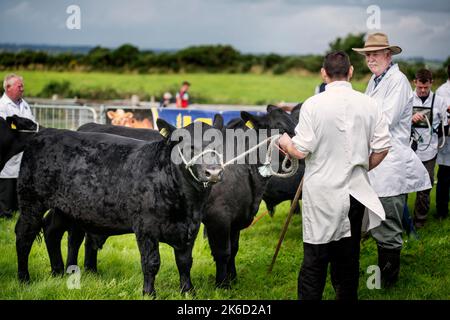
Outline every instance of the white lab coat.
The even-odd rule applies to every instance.
[[[409,103],[412,98],[412,90],[409,82],[405,75],[400,71],[398,65],[394,64],[388,71],[375,89],[374,74],[369,82],[366,92],[367,95],[374,98],[382,108],[385,117],[388,123],[391,136],[391,143],[392,147],[388,154],[379,166],[369,172],[369,176],[371,184],[377,193],[379,197],[387,197],[425,190],[432,187],[428,172],[409,144],[411,132],[412,110]]]
[[[369,163],[369,155],[371,151],[380,152],[390,148],[389,130],[381,110],[377,105],[376,101],[352,89],[351,84],[345,81],[336,81],[327,85],[325,91],[306,100],[302,106],[298,125],[295,130],[297,134],[292,139],[297,149],[302,152],[307,154],[302,199],[303,241],[312,244],[320,244],[327,243],[351,236],[350,222],[348,216],[351,195],[369,209],[369,229],[376,227],[385,219],[385,212],[377,195],[370,185],[367,174]]]
[[[431,134],[430,128],[415,128],[415,129],[422,139],[422,141],[418,142],[418,146],[416,152],[419,158],[423,162],[428,161],[432,159],[437,155],[438,151],[438,135],[434,132]],[[433,120],[429,119],[431,125],[433,129],[437,129],[442,121],[447,122],[447,106],[444,99],[441,97],[436,95],[434,99],[433,114]],[[413,98],[410,103],[410,108],[417,107],[431,108],[432,101],[434,93],[431,90],[429,97],[423,102],[417,95],[416,91],[414,91]]]
[[[33,115],[30,107],[26,101],[22,99],[19,105],[17,105],[4,93],[0,100],[0,117],[6,119],[6,117],[16,115],[35,121],[35,119]],[[22,156],[23,153],[19,153],[11,158],[0,173],[0,178],[17,178],[19,173]]]
[[[440,149],[439,150],[437,158],[437,164],[441,165],[450,166],[450,136],[446,136],[446,144]],[[450,80],[446,80],[448,81],[442,85],[436,90],[436,94],[439,96],[443,97],[446,101],[447,109],[449,105],[450,107]]]

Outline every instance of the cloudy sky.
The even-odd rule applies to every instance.
[[[374,21],[367,9],[371,4],[380,7],[380,30],[389,34],[391,44],[400,45],[404,50],[404,56],[444,59],[450,55],[450,0],[374,0],[370,1],[344,0],[337,1],[315,0],[116,0],[105,1],[70,0],[1,0],[0,5],[0,43],[71,45],[96,45],[115,47],[124,43],[130,43],[142,49],[174,49],[203,44],[230,44],[242,52],[293,54],[323,53],[337,36],[343,37],[349,33],[378,31],[368,29],[367,20]],[[81,30],[68,29],[66,23],[70,15],[66,11],[70,5],[77,5],[80,9]]]

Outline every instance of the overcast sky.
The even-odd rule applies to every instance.
[[[343,37],[350,33],[378,31],[369,30],[366,23],[370,16],[366,11],[369,5],[377,5],[380,9],[380,31],[388,33],[391,44],[398,45],[404,49],[404,56],[444,59],[450,55],[450,0],[377,0],[369,1],[343,0],[337,1],[315,0],[114,0],[107,1],[67,0],[1,0],[0,5],[0,43],[70,45],[96,45],[115,47],[124,43],[130,43],[142,49],[177,49],[199,44],[230,44],[242,52],[292,54],[325,53],[329,43],[339,36]],[[70,17],[66,10],[72,4],[78,5],[81,11],[81,30],[69,30],[65,21]]]

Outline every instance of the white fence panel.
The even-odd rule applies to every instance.
[[[86,123],[93,122],[98,122],[98,118],[96,110],[92,107],[80,106],[67,106],[45,105],[38,105],[36,104],[31,106],[32,111],[36,119],[41,126],[62,129],[76,130],[80,126]]]

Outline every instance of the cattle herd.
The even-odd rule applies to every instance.
[[[13,155],[24,151],[17,186],[20,213],[15,229],[19,281],[30,282],[28,259],[32,245],[39,232],[43,231],[53,275],[63,275],[65,270],[61,249],[61,238],[66,231],[69,235],[66,266],[77,265],[78,251],[84,239],[85,245],[85,269],[96,272],[97,268],[97,253],[109,236],[134,233],[140,253],[143,276],[143,293],[155,296],[155,277],[160,267],[159,242],[166,243],[173,247],[180,278],[180,291],[193,292],[190,274],[192,263],[192,250],[201,223],[204,224],[210,247],[216,266],[216,287],[228,288],[237,275],[235,260],[238,251],[240,231],[251,224],[263,199],[272,213],[278,203],[293,198],[304,172],[303,162],[295,175],[287,179],[261,176],[257,169],[263,162],[258,158],[257,163],[233,164],[223,167],[219,156],[214,153],[208,162],[196,162],[190,166],[172,161],[181,140],[174,138],[177,129],[162,119],[156,120],[159,130],[139,129],[91,123],[82,126],[76,131],[39,127],[30,120],[15,116],[0,120],[0,170]],[[184,141],[193,156],[203,154],[208,148],[208,143],[196,135],[196,130],[217,130],[223,137],[223,145],[230,130],[256,130],[256,135],[262,129],[277,129],[292,136],[298,119],[299,105],[290,114],[274,106],[268,106],[266,115],[257,116],[241,111],[241,117],[224,125],[221,115],[216,115],[212,126],[202,122],[195,122],[183,128],[189,138]]]

